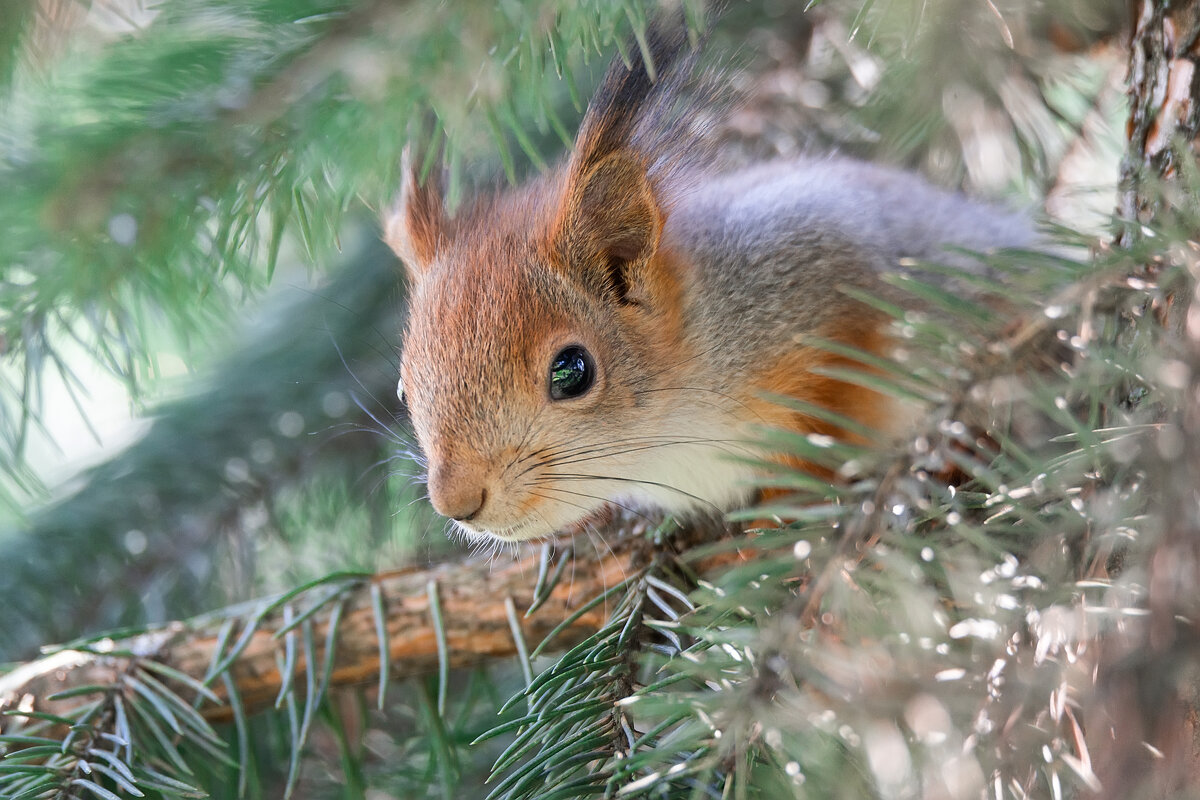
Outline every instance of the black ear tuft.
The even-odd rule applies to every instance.
[[[649,26],[645,34],[645,50],[632,38],[627,48],[632,62],[627,66],[619,56],[614,58],[590,102],[576,138],[572,169],[585,171],[611,154],[630,146],[637,127],[644,118],[655,94],[656,82],[678,67],[690,49],[686,25],[680,20],[672,23],[662,19]]]

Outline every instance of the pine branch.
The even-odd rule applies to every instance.
[[[43,711],[62,715],[79,700],[51,698],[86,686],[109,687],[135,662],[151,661],[211,687],[221,703],[205,703],[200,710],[210,720],[229,720],[236,711],[228,702],[229,692],[217,679],[228,673],[245,714],[265,709],[293,688],[293,683],[310,669],[326,668],[321,688],[378,681],[381,659],[385,659],[392,678],[510,658],[518,652],[505,606],[510,599],[518,609],[534,609],[520,620],[525,640],[541,641],[555,631],[554,648],[568,647],[601,628],[608,616],[604,604],[587,604],[637,574],[651,561],[658,547],[679,548],[714,539],[724,527],[697,526],[657,543],[643,534],[644,525],[622,535],[601,531],[607,546],[602,550],[563,540],[535,549],[527,548],[514,558],[477,559],[378,575],[336,575],[288,595],[240,605],[188,621],[152,628],[128,638],[94,640],[24,665],[0,679],[0,710]],[[313,663],[298,655],[301,635],[311,639]],[[379,631],[385,631],[386,651],[381,649]]]

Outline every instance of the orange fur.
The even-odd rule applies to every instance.
[[[868,372],[878,371],[855,359],[815,347],[798,346],[790,355],[753,380],[754,395],[746,401],[769,424],[801,434],[825,435],[840,441],[862,443],[862,437],[828,421],[800,413],[770,399],[769,395],[795,398],[837,413],[884,435],[890,433],[888,415],[895,407],[895,401],[869,388],[813,372],[826,366]],[[819,337],[836,341],[875,356],[886,356],[893,345],[885,331],[886,317],[860,305],[831,329],[818,332]],[[831,469],[793,456],[777,455],[774,459],[788,466],[827,480],[835,478]],[[761,497],[768,499],[786,494],[784,490],[765,490]]]

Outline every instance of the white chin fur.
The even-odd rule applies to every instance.
[[[464,523],[455,523],[470,537],[487,536],[507,542],[517,542],[544,537],[586,521],[609,503],[632,510],[653,510],[673,514],[722,512],[745,502],[752,493],[751,481],[756,475],[751,467],[734,457],[756,455],[749,447],[715,447],[709,445],[681,444],[638,453],[639,458],[598,459],[589,463],[588,473],[599,477],[579,480],[566,480],[542,488],[541,493],[551,498],[540,504],[536,512],[509,525],[491,528]]]
[[[452,521],[453,525],[462,533],[471,539],[490,538],[506,542],[519,542],[549,536],[555,533],[559,528],[553,527],[535,518],[529,518],[514,525],[493,530],[481,528],[464,522]]]

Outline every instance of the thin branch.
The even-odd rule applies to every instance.
[[[22,710],[63,714],[81,700],[77,697],[49,701],[51,696],[84,686],[110,686],[133,659],[150,659],[197,681],[207,681],[222,703],[207,702],[200,708],[206,719],[225,722],[234,716],[221,675],[229,674],[247,714],[273,704],[287,680],[306,674],[308,656],[295,653],[293,676],[281,675],[287,632],[297,624],[296,614],[285,628],[284,606],[296,607],[313,625],[315,669],[326,662],[326,637],[334,610],[341,609],[328,685],[366,684],[377,680],[382,656],[375,621],[379,594],[386,609],[387,657],[392,678],[435,671],[439,668],[438,641],[444,634],[449,666],[455,668],[513,656],[518,652],[506,604],[528,609],[534,602],[540,550],[529,546],[513,557],[445,563],[437,566],[361,577],[352,575],[314,586],[295,596],[235,606],[190,622],[174,622],[127,639],[95,641],[79,650],[65,650],[24,665],[0,679],[0,711]],[[586,546],[573,552],[574,569],[549,589],[536,612],[520,620],[525,640],[540,641],[585,603],[651,561],[656,544],[636,531],[612,540],[604,550]],[[603,605],[578,614],[556,637],[556,647],[567,647],[602,628],[607,616]],[[716,538],[716,528],[696,527],[671,538],[671,545],[680,547]],[[436,583],[444,630],[436,630],[427,586]],[[235,636],[221,635],[231,620],[238,628]],[[574,547],[569,539],[559,545]]]

